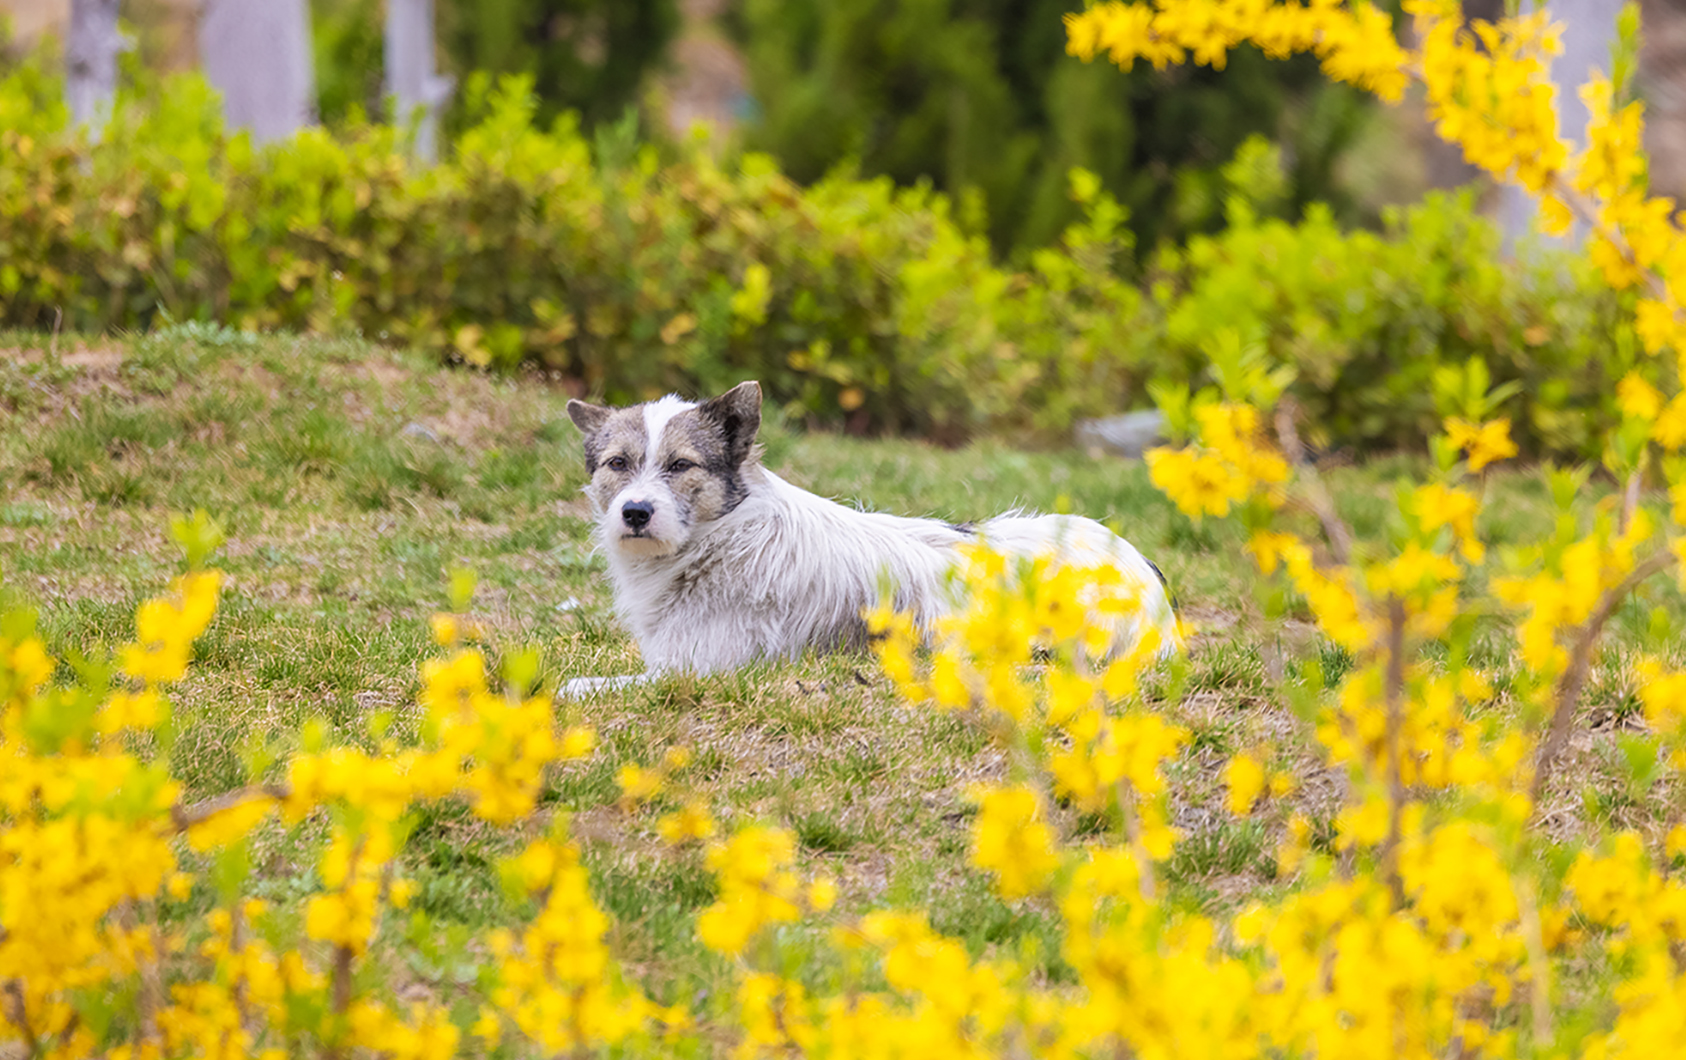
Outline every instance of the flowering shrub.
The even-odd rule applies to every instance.
[[[1030,953],[970,953],[915,908],[838,915],[834,882],[800,875],[791,834],[752,822],[723,837],[705,806],[689,801],[658,824],[666,842],[702,845],[717,891],[695,924],[701,942],[731,964],[732,998],[711,1015],[653,1003],[617,964],[566,821],[534,814],[545,773],[591,753],[594,738],[531,693],[533,659],[512,655],[495,690],[465,612],[468,585],[433,625],[444,656],[424,664],[419,735],[405,746],[374,729],[369,747],[330,747],[308,730],[280,776],[192,805],[155,751],[194,639],[214,617],[219,578],[205,564],[220,535],[205,518],[177,522],[190,569],[136,615],[136,639],[62,684],[27,614],[0,619],[0,1029],[31,1055],[391,1055],[731,1052],[736,1056],[1666,1056],[1683,1033],[1686,826],[1676,799],[1659,835],[1619,829],[1582,843],[1542,828],[1603,631],[1620,606],[1686,559],[1686,400],[1678,392],[1677,231],[1634,183],[1637,111],[1595,113],[1594,147],[1577,162],[1538,138],[1539,53],[1551,36],[1532,20],[1477,26],[1479,49],[1440,4],[1416,4],[1421,54],[1402,53],[1366,10],[1165,2],[1153,7],[1101,4],[1073,23],[1073,47],[1106,45],[1117,58],[1220,60],[1237,40],[1318,50],[1331,74],[1394,95],[1405,67],[1429,79],[1429,98],[1474,155],[1585,215],[1598,268],[1613,283],[1644,287],[1638,327],[1652,353],[1621,379],[1602,459],[1627,490],[1584,520],[1574,502],[1583,474],[1545,467],[1558,518],[1527,546],[1496,548],[1482,536],[1484,472],[1516,454],[1502,392],[1479,359],[1433,375],[1442,423],[1429,482],[1403,484],[1385,543],[1359,547],[1303,454],[1286,372],[1254,348],[1219,350],[1212,389],[1163,393],[1182,446],[1150,455],[1152,477],[1190,517],[1238,519],[1257,567],[1257,622],[1304,614],[1352,666],[1332,676],[1313,653],[1275,682],[1321,767],[1342,779],[1332,820],[1312,821],[1289,798],[1300,780],[1263,747],[1231,754],[1223,767],[1226,812],[1276,829],[1275,881],[1235,908],[1191,909],[1161,882],[1180,845],[1166,775],[1192,737],[1155,708],[1179,695],[1180,674],[1144,676],[1153,638],[1110,660],[1088,615],[1129,613],[1136,589],[1113,574],[968,552],[956,576],[958,607],[924,636],[887,607],[869,616],[883,668],[907,698],[970,716],[1004,750],[1005,778],[976,788],[968,857],[1004,898],[1052,908],[1068,982],[1041,975]],[[469,1005],[404,992],[372,948],[412,897],[394,865],[412,805],[458,799],[492,827],[527,826],[505,881],[529,901],[520,922],[475,939]],[[270,816],[325,828],[315,890],[298,915],[242,894],[250,833]],[[1632,786],[1643,789],[1686,762],[1686,677],[1660,656],[1629,666],[1648,730],[1624,742]],[[655,766],[622,768],[619,798],[631,806],[673,783],[689,759],[680,749]],[[801,959],[819,945],[847,957],[824,982],[803,978]],[[184,925],[165,913],[195,891],[215,896],[211,914]],[[1503,678],[1474,662],[1477,635],[1515,655]],[[1488,80],[1504,84],[1504,105],[1461,111]],[[1644,498],[1654,481],[1668,486],[1667,514]]]

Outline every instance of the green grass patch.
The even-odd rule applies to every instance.
[[[498,380],[352,342],[257,336],[186,325],[97,350],[65,341],[57,361],[33,346],[0,373],[0,563],[9,591],[37,607],[52,650],[112,651],[131,635],[134,605],[162,588],[179,566],[166,532],[169,513],[203,506],[227,525],[225,603],[197,649],[193,675],[173,691],[174,734],[164,752],[194,798],[244,783],[251,760],[287,756],[306,720],[321,719],[332,738],[368,744],[371,718],[389,714],[396,738],[414,733],[418,665],[432,652],[427,619],[446,604],[447,571],[467,565],[480,576],[475,615],[496,647],[537,646],[546,682],[642,670],[636,649],[615,621],[602,560],[593,553],[578,439],[564,412],[569,393],[544,379]],[[1063,978],[1051,908],[999,901],[967,860],[971,783],[1005,778],[1008,763],[976,722],[901,704],[867,658],[837,655],[704,678],[679,677],[558,708],[559,721],[595,726],[599,752],[550,776],[539,815],[573,814],[598,900],[614,917],[617,953],[657,998],[688,1001],[726,983],[725,967],[697,944],[690,927],[714,887],[697,850],[669,850],[656,839],[655,818],[690,795],[707,799],[726,822],[774,821],[795,831],[804,868],[836,876],[842,917],[885,906],[921,905],[974,952],[1012,952],[1052,981]],[[765,439],[770,467],[802,486],[864,507],[964,522],[1015,508],[1076,511],[1114,524],[1164,570],[1196,634],[1180,699],[1163,708],[1194,737],[1171,771],[1171,811],[1188,833],[1163,882],[1192,907],[1226,906],[1275,881],[1273,855],[1287,808],[1327,822],[1334,779],[1307,787],[1258,820],[1237,821],[1224,812],[1220,771],[1228,754],[1269,743],[1287,763],[1304,749],[1256,613],[1239,529],[1225,522],[1190,523],[1152,488],[1143,465],[1066,450],[1023,451],[994,440],[952,451],[916,442],[797,434],[772,424]],[[459,805],[421,810],[402,858],[446,968],[451,931],[510,917],[496,866],[523,838],[478,826]],[[1424,471],[1416,459],[1328,470],[1330,492],[1369,548],[1393,530],[1396,479]],[[322,829],[307,826],[268,834],[252,861],[250,891],[296,906],[318,886],[301,867]],[[1552,517],[1538,474],[1525,469],[1489,475],[1486,528],[1497,542],[1522,540]],[[1615,737],[1601,730],[1583,768],[1591,788],[1583,819],[1634,821],[1655,808],[1625,790]],[[680,744],[694,754],[661,801],[632,811],[613,806],[621,763],[651,764]],[[1660,584],[1611,622],[1617,656],[1656,620],[1681,621],[1680,594]],[[1596,718],[1631,719],[1636,704],[1617,667],[1595,668],[1587,703]],[[1353,664],[1297,617],[1273,637],[1313,643],[1323,680],[1337,681]],[[1474,642],[1478,664],[1494,671],[1504,711],[1511,643],[1483,632]],[[1114,819],[1060,810],[1079,837],[1119,827]],[[1315,675],[1294,661],[1279,678],[1290,687]],[[802,974],[817,983],[839,969],[815,966]],[[1587,487],[1589,510],[1609,489]]]

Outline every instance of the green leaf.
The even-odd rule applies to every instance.
[[[455,567],[449,573],[448,597],[451,611],[459,614],[469,611],[477,585],[477,575],[472,569],[465,567]]]
[[[523,698],[528,695],[536,683],[540,672],[542,655],[537,647],[528,646],[506,654],[502,661],[502,672],[505,683],[513,694]]]
[[[202,568],[206,559],[227,541],[222,525],[208,514],[205,509],[199,508],[190,516],[174,514],[170,517],[170,535],[185,554],[188,570],[198,570]]]
[[[250,877],[252,866],[248,838],[243,837],[217,852],[210,871],[210,879],[217,893],[219,905],[231,906],[239,900],[242,888]]]
[[[1660,773],[1663,763],[1656,737],[1638,733],[1622,732],[1617,735],[1617,744],[1623,759],[1630,796],[1636,799],[1641,797],[1652,785]]]

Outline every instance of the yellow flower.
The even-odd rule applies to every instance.
[[[1465,669],[1458,672],[1459,694],[1470,703],[1482,703],[1492,698],[1494,692],[1490,682],[1477,670]]]
[[[838,892],[836,883],[830,876],[822,876],[811,881],[808,890],[808,904],[812,910],[822,913],[829,911],[835,904]]]
[[[38,637],[31,636],[25,638],[10,650],[10,657],[6,660],[15,677],[17,693],[25,697],[32,695],[50,678],[56,664],[46,651],[42,642]],[[0,650],[4,649],[5,641],[0,638]]]
[[[1247,496],[1249,489],[1246,479],[1215,453],[1201,453],[1188,449],[1174,450],[1162,447],[1149,450],[1145,455],[1151,481],[1186,514],[1197,519],[1207,514],[1221,517]]]
[[[575,759],[585,757],[593,751],[596,745],[596,737],[595,730],[586,726],[572,726],[564,732],[558,756],[564,759]]]
[[[1299,539],[1290,534],[1272,531],[1259,530],[1254,532],[1247,546],[1262,574],[1271,575],[1278,569],[1285,557],[1297,550],[1309,560],[1309,553]]]
[[[488,1006],[483,1006],[477,1019],[470,1028],[470,1033],[482,1039],[488,1049],[496,1049],[502,1034],[502,1025],[495,1010]]]
[[[1225,770],[1225,779],[1228,793],[1227,805],[1231,813],[1239,817],[1248,815],[1257,799],[1266,790],[1266,771],[1257,760],[1247,754],[1236,754],[1230,760]]]
[[[455,616],[447,613],[434,613],[430,619],[430,627],[434,642],[443,647],[449,647],[455,644],[460,637],[461,633],[458,622]]]
[[[236,804],[213,815],[189,828],[186,834],[190,845],[197,851],[204,851],[227,845],[249,834],[257,824],[277,809],[276,801],[266,796],[259,796]]]
[[[1664,850],[1670,858],[1677,858],[1686,857],[1686,824],[1676,824],[1670,829],[1665,838]]]
[[[1458,579],[1461,571],[1449,556],[1423,548],[1417,541],[1410,541],[1391,561],[1371,567],[1366,573],[1371,590],[1380,597],[1390,594],[1405,598],[1421,598]]]
[[[1446,527],[1450,528],[1464,558],[1471,563],[1481,563],[1486,555],[1484,545],[1475,537],[1475,519],[1480,509],[1480,503],[1472,493],[1437,483],[1430,483],[1418,488],[1414,495],[1416,513],[1424,533],[1433,534]]]
[[[215,613],[221,578],[220,571],[208,570],[184,574],[172,583],[173,596],[148,600],[136,612],[137,642],[124,646],[119,653],[120,668],[131,676],[150,683],[177,681],[186,670],[192,642],[201,635]]]
[[[759,930],[770,923],[795,921],[800,913],[796,903],[800,897],[798,882],[790,867],[794,859],[795,843],[793,835],[786,830],[755,826],[738,831],[728,842],[711,845],[706,861],[719,880],[719,898],[700,915],[697,922],[698,937],[712,950],[726,955],[740,953]]]
[[[657,823],[657,830],[664,840],[671,844],[678,844],[690,839],[705,840],[712,838],[717,828],[706,803],[699,799],[687,802],[680,810],[662,817]]]
[[[1686,445],[1686,392],[1675,395],[1661,411],[1652,427],[1651,437],[1666,450],[1674,453]]]
[[[1617,398],[1618,406],[1625,416],[1649,422],[1657,418],[1662,408],[1662,395],[1636,371],[1630,370],[1617,384]]]
[[[415,881],[408,879],[393,880],[389,888],[388,896],[389,900],[394,907],[401,910],[406,909],[418,889],[418,885]]]
[[[1478,472],[1491,463],[1516,455],[1517,450],[1509,435],[1510,422],[1508,418],[1499,418],[1480,426],[1459,418],[1447,419],[1445,426],[1454,445],[1468,453],[1470,471]]]
[[[972,795],[981,805],[972,829],[973,844],[969,861],[976,867],[995,874],[997,891],[1008,900],[1019,898],[1042,890],[1059,862],[1051,829],[1042,821],[1037,794],[1027,786],[978,788]]]
[[[659,771],[646,769],[635,763],[622,764],[616,774],[616,782],[622,793],[622,799],[631,803],[641,802],[651,797],[661,789],[663,777]]]
[[[1674,307],[1667,302],[1648,298],[1639,299],[1636,309],[1635,330],[1648,354],[1656,355],[1676,344],[1680,334],[1678,315]]]

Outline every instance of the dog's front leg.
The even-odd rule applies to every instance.
[[[654,671],[645,673],[596,677],[579,677],[567,680],[558,690],[556,699],[580,699],[610,691],[615,691],[648,683],[658,676]]]

